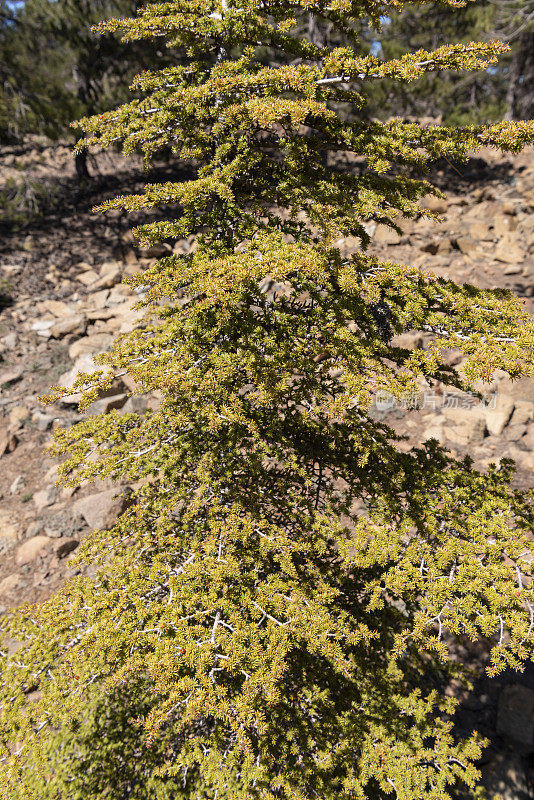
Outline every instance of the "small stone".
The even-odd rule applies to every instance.
[[[4,595],[17,588],[21,585],[22,577],[18,573],[14,573],[9,575],[0,581],[0,595]]]
[[[6,429],[0,429],[0,456],[4,455],[4,454],[13,452],[16,448],[18,444],[18,438],[13,432]]]
[[[514,238],[510,237],[504,237],[497,245],[493,253],[495,259],[504,263],[516,265],[521,265],[525,257],[525,253]]]
[[[475,240],[484,240],[490,238],[490,233],[489,224],[482,222],[475,222],[470,225],[469,230],[469,235]]]
[[[36,426],[39,431],[45,431],[52,427],[55,418],[51,415],[39,412],[35,412],[32,416],[32,421]]]
[[[458,350],[453,350],[449,351],[445,351],[442,357],[445,364],[449,366],[456,366],[460,364],[463,359],[463,353]]]
[[[10,333],[0,339],[0,343],[3,348],[7,350],[13,350],[17,345],[18,341],[18,337],[16,333]]]
[[[114,299],[118,297],[130,297],[137,293],[129,285],[120,283],[112,289],[112,294]]]
[[[87,313],[87,319],[93,322],[98,321],[105,321],[110,319],[114,317],[116,313],[113,308],[96,308],[93,310],[89,310]]]
[[[75,506],[75,510],[82,515],[89,526],[93,529],[108,530],[114,525],[118,517],[130,506],[132,501],[129,496],[131,492],[130,488],[126,486],[117,486],[110,490],[94,494],[78,500]]]
[[[35,493],[32,498],[36,507],[37,511],[39,512],[45,508],[51,506],[55,500],[57,495],[57,490],[55,486],[50,486],[40,491]]]
[[[29,419],[30,415],[30,411],[27,407],[23,406],[14,406],[11,410],[9,416],[9,424],[11,428],[16,428]]]
[[[18,525],[12,522],[12,519],[8,511],[0,510],[0,540],[7,543],[11,543],[20,539],[20,530]]]
[[[72,552],[79,546],[80,543],[77,539],[72,538],[63,540],[55,549],[55,552],[58,558],[63,558],[68,555]]]
[[[21,379],[23,375],[23,371],[19,369],[13,369],[15,370],[10,370],[0,373],[0,387],[4,387],[14,383]]]
[[[72,538],[79,539],[81,532],[86,529],[86,524],[81,514],[70,504],[69,507],[49,517],[46,521],[44,526],[44,530],[47,536],[54,539],[59,539],[61,538],[68,539]]]
[[[25,532],[25,538],[27,539],[32,538],[42,533],[43,529],[43,523],[40,519],[31,523],[28,527]]]
[[[102,309],[106,306],[106,302],[108,298],[110,293],[108,289],[103,289],[105,290],[98,291],[91,294],[90,299],[92,307],[96,309]]]
[[[25,541],[17,550],[15,561],[18,566],[30,563],[33,561],[44,552],[51,542],[50,537],[39,535]]]
[[[163,401],[158,392],[153,392],[149,398],[147,404],[147,408],[152,411],[158,411],[161,407]]]
[[[123,407],[128,399],[128,395],[126,393],[123,393],[103,398],[92,403],[88,410],[89,413],[94,415],[101,414],[105,414],[114,409],[119,409]]]
[[[119,268],[116,267],[110,271],[106,273],[90,286],[91,290],[98,291],[102,289],[108,289],[114,286],[121,281],[122,276],[121,271]]]
[[[461,445],[465,445],[469,443],[479,442],[483,440],[486,432],[486,421],[484,413],[478,409],[474,408],[445,408],[443,412],[449,423],[443,431],[446,438]]]
[[[423,336],[419,333],[413,333],[407,332],[402,334],[398,334],[393,337],[391,341],[392,346],[410,350],[422,349],[424,343]]]
[[[126,314],[122,314],[119,320],[121,326],[118,328],[119,334],[128,333],[134,330],[139,324],[139,322],[143,316],[144,312],[141,310],[131,310]]]
[[[519,462],[520,467],[524,470],[534,471],[534,452],[527,452],[515,447],[515,451],[511,452],[510,454],[513,459]]]
[[[519,274],[523,272],[523,267],[522,263],[515,263],[510,265],[505,268],[503,274],[506,275],[512,275]]]
[[[379,244],[384,244],[388,245],[393,244],[398,244],[400,241],[400,236],[396,231],[388,226],[379,224],[377,227],[373,235],[373,242]]]
[[[127,267],[137,266],[137,256],[134,249],[131,247],[126,250],[124,257],[124,261]]]
[[[123,407],[123,412],[132,412],[142,414],[147,411],[148,405],[148,397],[141,395],[136,395],[129,397]]]
[[[44,533],[47,537],[51,538],[58,539],[62,537],[62,531],[58,528],[52,526],[52,525],[44,524]]]
[[[58,479],[59,473],[59,464],[54,462],[47,470],[44,476],[44,482],[48,484],[51,483],[55,484]]]
[[[87,326],[87,318],[82,314],[76,314],[59,320],[51,327],[50,332],[54,338],[61,338],[70,334],[83,334]]]
[[[124,270],[124,274],[128,276],[132,276],[133,275],[138,274],[143,271],[142,266],[136,261],[138,260],[132,261],[128,261],[128,254],[126,260],[126,266]]]
[[[489,433],[498,436],[500,435],[508,423],[514,410],[515,404],[514,400],[511,396],[499,394],[497,397],[496,406],[495,408],[488,407],[484,409],[486,421],[486,425]]]
[[[508,216],[503,214],[501,214],[494,217],[492,225],[494,236],[498,238],[508,236],[517,226],[517,221],[513,220]]]
[[[99,272],[100,276],[111,273],[115,270],[120,269],[121,265],[120,262],[112,261],[102,263],[101,268],[100,266]]]
[[[422,207],[434,212],[439,213],[445,213],[448,208],[448,203],[446,199],[440,198],[433,195],[429,195],[424,197],[421,203]]]
[[[348,236],[340,239],[335,242],[336,247],[340,250],[341,256],[345,259],[361,249],[361,238],[353,236]],[[272,293],[275,282],[271,277],[265,278],[260,287],[261,291],[268,294]]]
[[[10,489],[10,495],[14,495],[21,491],[22,488],[24,488],[26,482],[23,475],[18,475],[11,484]]]
[[[515,402],[514,411],[510,419],[509,424],[511,426],[522,424],[526,424],[534,419],[534,401],[519,400]]]
[[[439,241],[438,252],[440,254],[445,254],[450,253],[453,249],[449,239],[445,238],[441,238]],[[448,266],[450,262],[446,261],[442,266]]]
[[[453,246],[455,246],[464,254],[468,254],[473,252],[476,248],[476,243],[471,237],[467,236],[462,236],[457,238],[453,242]]]
[[[88,286],[95,283],[99,279],[98,273],[93,270],[88,270],[77,275],[77,279],[85,285]]]
[[[59,318],[68,317],[72,314],[73,308],[64,302],[55,300],[44,300],[41,305],[44,310],[49,312],[55,316]]]
[[[56,318],[46,318],[37,320],[32,324],[30,329],[35,332],[40,336],[44,338],[50,338],[50,331],[56,321]]]
[[[514,442],[519,440],[525,434],[526,430],[526,424],[517,424],[515,425],[509,424],[504,433],[506,440]]]
[[[105,333],[99,333],[83,337],[69,346],[69,357],[73,360],[86,356],[104,352],[112,345],[113,337]]]
[[[423,439],[425,441],[432,439],[436,440],[441,444],[443,444],[445,440],[444,428],[442,423],[435,423],[430,425],[424,430]]]

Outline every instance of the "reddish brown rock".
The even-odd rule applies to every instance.
[[[63,539],[56,547],[55,552],[60,559],[65,557],[75,550],[79,545],[79,540],[72,538],[67,539]]]
[[[107,530],[113,526],[118,518],[131,504],[131,489],[127,486],[117,486],[110,490],[93,494],[78,500],[75,506],[76,511],[81,514],[89,526],[93,529]]]
[[[0,596],[6,594],[15,589],[19,587],[21,583],[21,577],[18,573],[14,573],[9,575],[0,581]]]
[[[448,208],[448,203],[447,199],[438,198],[432,195],[430,195],[422,199],[421,206],[431,211],[438,213],[445,213]]]
[[[39,535],[25,541],[17,550],[15,561],[18,566],[30,563],[45,552],[52,540],[48,536]]]
[[[87,320],[84,314],[76,314],[58,320],[50,329],[50,334],[55,338],[61,338],[70,334],[83,334],[87,326]]]
[[[37,492],[33,496],[33,501],[35,505],[38,512],[49,506],[53,504],[57,496],[57,490],[55,486],[51,486]]]
[[[13,370],[7,370],[0,373],[0,387],[9,385],[15,383],[21,379],[23,375],[22,370],[18,369]]]
[[[0,429],[0,456],[4,455],[4,454],[13,452],[16,448],[18,443],[18,439],[16,435],[11,431],[4,429]]]
[[[469,236],[461,236],[453,241],[453,245],[457,247],[463,254],[469,254],[476,250],[476,242]]]

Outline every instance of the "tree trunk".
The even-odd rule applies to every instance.
[[[512,59],[510,64],[508,82],[506,96],[506,108],[505,119],[510,120],[514,119],[515,115],[516,99],[518,85],[520,72],[520,66],[519,62],[520,56],[520,51],[516,50],[512,55]]]
[[[507,106],[505,119],[524,119],[528,120],[534,118],[534,31],[527,31],[520,36],[515,46],[512,61],[510,67],[510,73],[506,98]]]
[[[81,70],[79,63],[74,63],[72,70],[72,74],[77,86],[77,96],[86,114],[90,115],[93,110],[90,105],[90,101],[91,95],[89,85],[89,81],[85,75]],[[87,151],[84,150],[75,154],[75,170],[79,182],[90,178],[90,175],[87,164]]]
[[[521,77],[518,89],[517,104],[517,116],[519,119],[530,120],[534,118],[534,31],[530,31],[522,34],[520,41],[521,52],[523,56],[522,61]]]
[[[90,174],[87,165],[87,151],[84,151],[76,153],[75,158],[75,169],[77,177],[79,181],[90,178]]]

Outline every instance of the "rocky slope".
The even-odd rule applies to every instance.
[[[89,215],[91,199],[73,187],[71,158],[67,148],[51,148],[42,144],[23,153],[0,152],[0,188],[24,170],[41,178],[56,177],[66,201],[18,231],[5,227],[0,242],[0,292],[4,292],[5,304],[0,313],[0,612],[21,603],[44,600],[74,571],[69,565],[80,540],[93,529],[110,526],[126,502],[127,486],[118,490],[105,483],[68,489],[55,486],[57,465],[43,452],[55,427],[68,426],[80,418],[75,394],[52,406],[43,407],[38,398],[58,381],[69,386],[78,370],[91,370],[93,356],[108,349],[114,335],[133,329],[139,316],[134,306],[138,297],[120,281],[148,266],[166,247],[142,251],[133,246],[127,220],[116,214],[103,218]],[[373,229],[373,250],[388,259],[415,265],[433,274],[486,287],[511,287],[534,312],[534,154],[532,150],[505,162],[492,151],[462,167],[445,164],[433,176],[446,190],[446,200],[428,199],[428,205],[443,215],[439,225],[422,220],[405,224],[401,236],[381,227]],[[398,405],[386,397],[378,398],[373,413],[407,437],[399,446],[408,448],[429,437],[437,438],[458,456],[469,453],[480,470],[503,457],[513,457],[518,464],[517,483],[524,487],[534,487],[534,379],[512,382],[500,372],[486,390],[487,403],[438,387]],[[475,692],[465,698],[458,724],[464,731],[476,727],[493,739],[482,764],[488,787],[508,800],[523,800],[534,795],[534,669],[520,675],[506,674],[491,682],[481,677]],[[99,171],[91,190],[96,201],[118,190],[126,179],[133,191],[145,180],[135,162],[119,165],[112,159],[94,164]],[[113,394],[96,402],[93,411],[143,409],[158,403],[158,397],[131,397],[127,378],[116,382]],[[402,337],[406,346],[425,347],[425,338],[416,332]],[[339,244],[347,253],[358,247],[358,240],[344,239]],[[461,369],[460,353],[449,354],[450,363]],[[177,242],[174,249],[186,252],[193,242]]]

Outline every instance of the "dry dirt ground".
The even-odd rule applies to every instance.
[[[31,196],[34,182],[45,181],[54,183],[54,199],[30,222],[15,228],[0,210],[0,613],[21,603],[45,600],[74,570],[68,565],[82,537],[93,528],[110,524],[123,505],[109,484],[82,486],[67,490],[55,486],[56,464],[43,452],[56,426],[68,426],[80,418],[75,399],[45,407],[37,399],[60,379],[67,383],[79,369],[90,369],[92,356],[109,348],[114,334],[131,330],[139,316],[132,307],[137,298],[120,280],[150,264],[163,249],[141,250],[135,247],[129,230],[133,221],[118,213],[99,216],[91,214],[92,205],[115,194],[139,190],[146,181],[188,175],[183,166],[162,167],[147,176],[136,160],[125,161],[113,155],[100,155],[92,161],[93,181],[80,187],[75,181],[69,148],[35,140],[23,148],[0,151],[0,194],[23,176]],[[505,159],[489,150],[465,165],[437,164],[432,179],[446,192],[446,200],[429,199],[428,204],[443,216],[440,225],[423,219],[405,224],[401,236],[381,227],[373,229],[373,251],[388,259],[417,266],[433,274],[485,287],[507,287],[522,298],[528,310],[534,313],[534,150]],[[399,446],[407,448],[433,436],[459,457],[468,453],[480,469],[505,456],[516,459],[518,486],[534,487],[534,379],[512,382],[501,372],[490,386],[489,404],[484,407],[469,397],[445,392],[442,386],[419,395],[413,408],[380,400],[372,412],[408,438]],[[481,677],[475,692],[465,698],[457,726],[464,731],[476,727],[493,739],[482,764],[487,786],[507,800],[526,800],[534,795],[534,669],[519,675],[507,674],[491,682]],[[128,386],[117,384],[115,395],[100,401],[102,411],[112,407],[141,409],[157,402],[157,398],[128,398]],[[403,336],[404,346],[425,347],[425,337],[416,332]],[[344,239],[339,245],[348,253],[358,248],[358,240]],[[450,353],[450,363],[461,369],[460,353]],[[188,251],[191,241],[176,243],[177,251]]]

